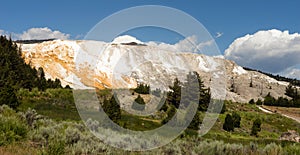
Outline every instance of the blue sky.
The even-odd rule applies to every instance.
[[[69,34],[67,38],[74,39],[82,39],[85,35],[93,26],[106,17],[118,11],[131,7],[145,5],[161,5],[175,8],[183,11],[190,15],[202,23],[215,39],[220,51],[224,54],[226,58],[236,61],[239,65],[246,66],[274,73],[281,73],[293,77],[295,76],[293,66],[299,66],[298,60],[300,60],[300,49],[298,46],[300,43],[300,22],[299,18],[300,12],[300,1],[283,1],[269,0],[261,1],[257,0],[245,1],[236,0],[220,1],[211,0],[207,1],[156,1],[134,0],[119,1],[113,0],[78,1],[54,0],[45,2],[37,1],[15,1],[13,0],[1,2],[0,17],[0,32],[21,34],[31,28],[40,28],[47,27],[53,30],[57,30],[65,34]],[[130,30],[128,33],[145,42],[153,40],[174,44],[181,39],[179,35],[165,30],[147,29]],[[234,46],[226,53],[225,50],[229,48],[229,44]],[[300,67],[297,67],[298,76],[300,76]],[[246,41],[241,41],[236,39],[243,37]],[[255,36],[253,37],[245,36],[248,34]],[[272,59],[282,62],[272,62]],[[218,33],[223,35],[216,37]],[[284,43],[285,46],[278,46]],[[276,51],[271,54],[270,51]],[[275,29],[277,31],[269,31]],[[256,32],[264,31],[260,33]],[[240,45],[246,45],[241,47]]]
[[[253,33],[259,30],[266,30],[275,28],[281,30],[288,30],[291,32],[300,32],[300,22],[299,18],[300,10],[299,11],[300,2],[292,1],[260,1],[256,0],[248,1],[216,1],[212,0],[203,2],[195,1],[144,1],[140,0],[136,1],[131,0],[123,1],[118,1],[114,0],[110,1],[72,1],[54,0],[46,2],[36,1],[5,1],[1,2],[0,21],[0,29],[10,32],[21,33],[32,27],[48,27],[54,30],[58,30],[67,34],[71,34],[71,38],[75,38],[76,36],[85,34],[99,21],[115,12],[130,7],[141,5],[163,5],[179,9],[191,15],[202,23],[212,35],[216,35],[217,31],[223,33],[223,36],[215,40],[223,52],[230,44],[235,39],[249,33]],[[174,39],[163,38],[157,38],[156,40],[174,43]],[[138,38],[145,41],[152,40],[156,38],[149,36],[143,35],[144,38]]]

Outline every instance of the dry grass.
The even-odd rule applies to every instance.
[[[275,113],[277,113],[285,115],[295,120],[300,123],[300,108],[283,107],[273,106],[268,106],[264,105],[263,108],[267,109]]]
[[[18,142],[5,146],[1,146],[0,149],[0,155],[26,155],[33,154],[31,155],[40,154],[42,150],[39,148],[38,148],[29,142]]]

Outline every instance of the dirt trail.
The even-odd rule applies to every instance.
[[[282,112],[282,111],[277,109],[265,107],[266,106],[257,106],[258,108],[264,112],[273,114],[276,113],[277,113],[283,116],[294,120],[298,122],[299,124],[300,122],[300,117],[294,116],[291,114]]]

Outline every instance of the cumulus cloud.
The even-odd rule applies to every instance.
[[[254,34],[250,35],[250,34],[244,36],[236,39],[225,51],[225,56],[227,59],[234,60],[237,64],[269,72],[274,73],[284,72],[286,69],[299,64],[300,60],[300,34],[298,33],[290,34],[289,31],[283,31],[272,29],[273,30],[259,31]]]
[[[67,39],[71,36],[68,34],[66,34],[56,30],[51,30],[50,28],[46,27],[42,28],[31,28],[26,31],[25,31],[21,34],[17,35],[19,39],[23,40],[40,39],[48,39],[52,38],[59,39]]]
[[[69,34],[66,34],[56,30],[51,30],[50,28],[46,27],[43,28],[31,28],[24,32],[20,34],[16,33],[10,33],[4,30],[0,30],[0,35],[4,35],[8,37],[12,37],[13,40],[25,40],[42,39],[61,39],[63,40],[71,38]]]
[[[295,78],[300,80],[300,68],[298,67],[292,67],[288,68],[283,71],[277,74],[287,77],[295,79],[293,78]]]
[[[214,42],[214,40],[210,40],[203,42],[199,42],[196,36],[193,35],[193,36],[186,37],[185,39],[179,41],[178,43],[174,44],[159,43],[151,42],[145,43],[148,45],[157,46],[161,49],[163,49],[171,51],[188,52],[196,53],[200,53],[200,51],[207,47],[212,46],[212,45]]]
[[[0,35],[4,36],[9,37],[9,33],[4,30],[1,30],[0,28]]]

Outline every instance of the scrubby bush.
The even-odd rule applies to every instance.
[[[278,155],[283,153],[282,148],[279,144],[279,146],[274,143],[270,143],[272,144],[267,144],[264,148],[263,150],[264,154],[271,155]]]
[[[55,141],[51,141],[47,149],[47,154],[52,155],[61,155],[65,153],[65,142],[60,140],[53,140]]]
[[[80,131],[78,129],[70,127],[69,127],[65,130],[66,142],[66,143],[70,145],[74,145],[76,143],[80,140]]]
[[[29,108],[26,112],[21,114],[21,115],[26,121],[28,126],[32,128],[35,128],[36,126],[36,121],[44,117],[40,115],[33,109],[31,109]]]
[[[27,134],[27,128],[26,124],[22,120],[14,111],[6,106],[1,106],[0,109],[0,146],[9,144],[15,141],[17,141],[25,138]]]

